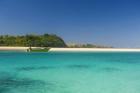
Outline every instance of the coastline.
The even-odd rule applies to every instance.
[[[50,48],[49,52],[140,52],[140,49],[124,48]]]
[[[51,48],[47,51],[50,52],[140,52],[140,49],[138,48]],[[30,48],[28,47],[15,47],[5,46],[1,46],[0,49],[0,51],[26,51]],[[34,49],[39,49],[40,48],[40,49],[44,47],[33,47],[31,48]]]
[[[30,48],[28,47],[17,47],[5,46],[1,46],[0,49],[0,51],[26,51]],[[33,49],[38,47],[32,47]]]

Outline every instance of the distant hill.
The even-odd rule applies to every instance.
[[[38,47],[65,47],[67,46],[62,38],[56,35],[52,34],[36,35],[29,34],[27,35],[16,36],[8,35],[1,35],[0,38],[0,46],[25,46],[29,47],[27,46]]]
[[[32,47],[61,47],[76,48],[111,48],[113,47],[107,46],[98,45],[90,44],[66,44],[62,38],[54,34],[48,34],[38,35],[28,34],[26,35],[15,36],[13,35],[0,35],[0,46],[17,46]]]

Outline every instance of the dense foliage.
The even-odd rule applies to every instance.
[[[66,45],[62,38],[57,36],[58,35],[49,34],[46,34],[42,35],[27,35],[17,36],[1,35],[0,38],[0,46],[25,46],[40,47],[66,47]]]

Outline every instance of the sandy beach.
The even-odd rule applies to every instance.
[[[49,52],[62,52],[60,51],[65,52],[65,51],[68,52],[73,52],[77,51],[82,52],[105,52],[109,51],[112,52],[110,51],[114,52],[112,51],[117,52],[117,51],[119,52],[123,51],[121,52],[140,52],[140,49],[136,49],[126,48],[51,48],[50,47]],[[26,50],[30,48],[28,47],[0,47],[0,50],[4,50],[9,51],[7,50],[11,51],[9,50],[18,51],[28,51]],[[34,48],[42,48],[40,47],[31,47]]]
[[[1,48],[0,46],[0,50],[3,51],[27,51],[28,48],[29,50],[29,47],[12,47],[2,46]],[[35,48],[37,47],[33,47],[31,48]]]
[[[106,52],[108,51],[112,52],[110,51],[114,52],[112,51],[117,52],[117,51],[119,52],[123,51],[121,52],[140,52],[140,49],[136,49],[122,48],[52,48],[48,51],[51,52],[56,52],[54,51],[58,52],[56,51],[60,52],[58,51],[62,52],[60,51],[65,51],[72,52],[77,51],[81,52],[79,51],[84,52],[95,52],[93,51],[98,52]]]
[[[0,47],[0,50],[8,50],[11,51],[9,50],[21,51],[28,51],[26,50],[30,47]]]

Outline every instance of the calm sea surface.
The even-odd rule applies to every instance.
[[[67,52],[33,53],[4,52],[0,52],[0,93],[140,93],[140,53],[132,52],[100,52],[96,53],[90,52],[91,53],[87,52],[81,53],[83,52],[77,52],[73,53]]]

